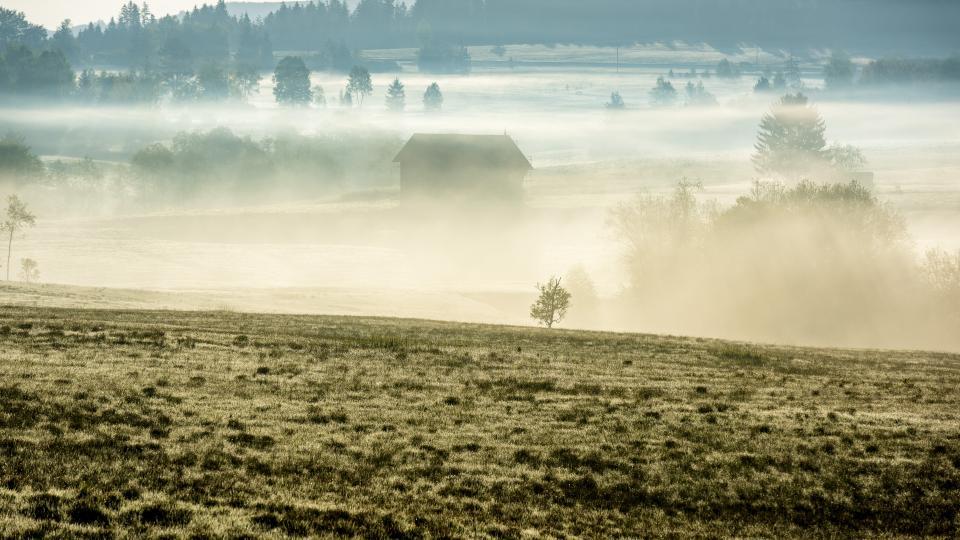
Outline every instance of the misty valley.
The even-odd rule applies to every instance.
[[[379,0],[183,5],[178,12],[130,2],[110,21],[87,21],[77,12],[50,30],[30,20],[50,13],[0,1],[0,341],[0,537],[30,537],[953,537],[960,529],[960,408],[960,44],[952,27],[960,8],[944,2],[839,2],[833,9],[815,2],[596,2]]]

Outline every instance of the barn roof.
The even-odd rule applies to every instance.
[[[393,162],[400,163],[405,161],[436,160],[446,161],[453,156],[462,159],[490,165],[500,164],[532,171],[532,165],[509,135],[471,135],[449,134],[414,134],[397,155]]]

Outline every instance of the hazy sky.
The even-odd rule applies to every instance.
[[[100,20],[108,20],[112,16],[116,16],[125,0],[0,0],[0,7],[25,12],[31,22],[41,24],[48,28],[55,28],[64,18],[70,18],[74,25]],[[181,11],[206,2],[211,3],[216,0],[148,0],[151,11],[158,16]],[[143,0],[137,0],[138,6]]]

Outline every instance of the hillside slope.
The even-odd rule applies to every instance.
[[[772,536],[957,535],[960,506],[960,355],[766,347],[699,339],[527,329],[407,320],[238,314],[217,312],[93,311],[2,306],[0,316],[0,536],[155,534],[211,536],[517,537],[526,536]]]

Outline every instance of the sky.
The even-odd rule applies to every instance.
[[[44,26],[49,29],[55,28],[64,19],[69,18],[76,25],[101,20],[108,20],[118,14],[124,0],[0,0],[0,7],[24,12],[30,21]],[[151,11],[158,16],[182,11],[191,8],[195,5],[203,4],[205,0],[148,0]],[[138,5],[143,0],[137,0]],[[216,0],[206,0],[208,3]]]

